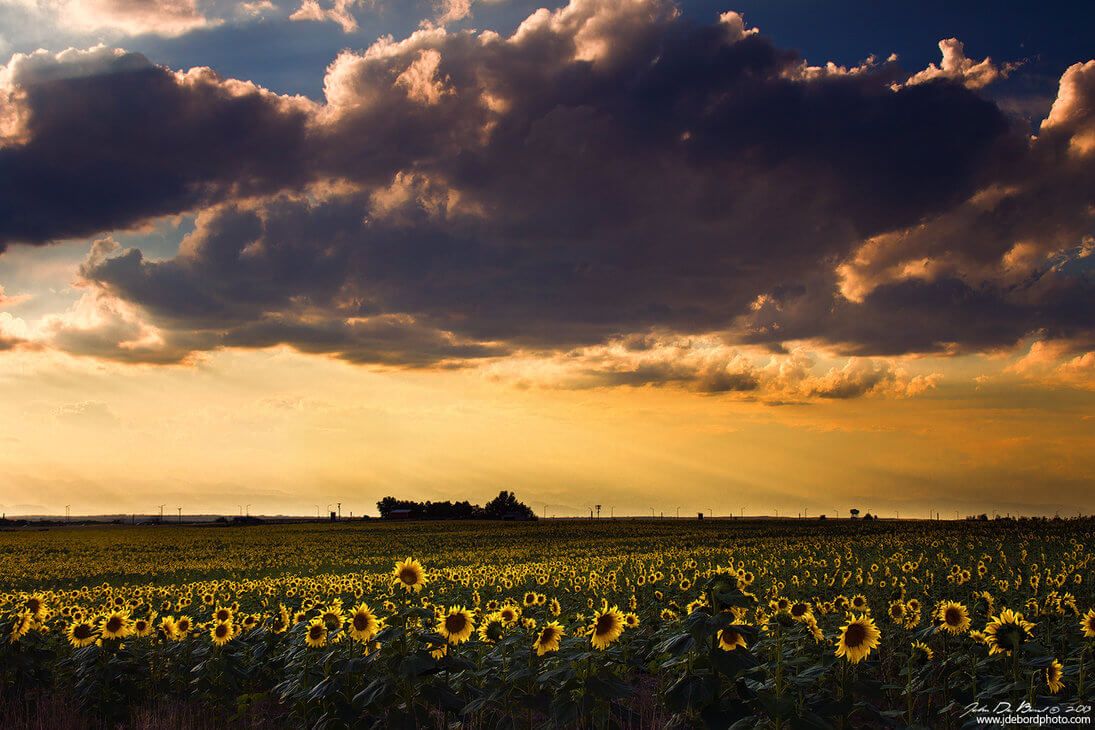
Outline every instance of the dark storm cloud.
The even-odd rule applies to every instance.
[[[85,52],[67,51],[56,56],[42,52],[14,58],[7,67],[7,89],[0,88],[0,119],[9,122],[0,139],[0,248],[11,242],[40,243],[134,225],[155,215],[176,213],[231,196],[259,194],[302,182],[306,105],[275,96],[245,83],[226,83],[205,71],[176,74],[152,64],[140,55],[118,53],[100,48]]]
[[[962,74],[907,85],[909,74],[890,62],[853,69],[815,68],[744,28],[737,15],[703,26],[685,20],[668,4],[576,0],[560,11],[533,14],[512,37],[431,30],[338,57],[327,72],[325,105],[312,109],[253,89],[231,95],[231,83],[210,78],[187,87],[173,75],[145,64],[72,82],[38,81],[19,108],[31,109],[26,141],[0,150],[0,170],[26,209],[0,211],[0,228],[8,239],[38,241],[118,226],[220,200],[232,200],[205,211],[176,258],[157,262],[134,250],[90,260],[82,272],[90,283],[142,307],[169,333],[202,333],[207,347],[284,344],[359,361],[419,364],[523,349],[553,351],[651,331],[711,332],[777,347],[791,338],[829,341],[861,355],[1004,345],[1035,329],[1074,331],[1092,327],[1083,275],[1047,269],[1038,257],[1080,237],[1090,223],[1093,183],[1082,141],[1092,128],[1078,103],[1034,142],[993,103],[964,85]],[[94,102],[126,135],[104,125],[94,147],[69,137],[79,110]],[[148,82],[171,112],[143,119],[128,88]],[[905,273],[916,258],[943,268],[914,279]],[[704,390],[748,390],[750,383],[715,379]],[[619,378],[673,380],[675,374],[635,372]]]
[[[741,342],[776,345],[781,342],[821,337],[845,355],[900,355],[908,353],[970,352],[1008,348],[1029,332],[1053,339],[1083,339],[1095,331],[1095,284],[1088,275],[1070,276],[1049,270],[1017,284],[983,282],[975,286],[951,275],[929,280],[913,278],[881,284],[859,303],[842,298],[832,276],[813,278],[806,288],[787,290],[741,318]]]

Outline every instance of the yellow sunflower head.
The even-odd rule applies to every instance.
[[[234,631],[232,623],[230,622],[217,622],[210,630],[210,636],[214,645],[219,646],[223,646],[229,642],[233,637]]]
[[[873,620],[868,616],[852,614],[847,622],[841,629],[835,652],[835,656],[845,658],[851,663],[855,664],[866,658],[880,643],[881,633],[876,626]]]
[[[729,628],[725,628],[719,631],[718,640],[719,648],[724,651],[734,651],[739,648],[746,648],[747,646],[744,636],[734,629]]]
[[[507,624],[502,617],[500,613],[496,612],[486,616],[481,625],[478,632],[480,640],[486,643],[491,644],[497,643],[504,635]]]
[[[624,616],[615,605],[609,608],[603,608],[595,613],[589,631],[592,646],[599,650],[605,650],[620,638],[624,627]]]
[[[105,639],[123,639],[130,635],[132,628],[132,624],[127,613],[119,611],[115,611],[102,618],[99,627],[100,635]]]
[[[1063,672],[1063,665],[1055,658],[1045,670],[1045,680],[1047,687],[1051,694],[1058,694],[1065,686],[1062,680]]]
[[[393,570],[393,577],[395,582],[407,591],[420,592],[427,581],[423,566],[415,559],[409,557],[401,562],[397,562]]]
[[[934,657],[934,653],[932,649],[921,641],[914,641],[911,646],[912,660],[920,664],[923,664],[931,661]]]
[[[81,648],[89,645],[95,642],[98,637],[95,628],[90,621],[83,620],[79,620],[72,623],[66,631],[66,636],[70,644],[74,648]]]
[[[457,645],[467,640],[471,635],[474,629],[474,620],[471,612],[462,606],[453,606],[438,621],[437,630],[450,644]]]
[[[986,644],[990,647],[990,654],[1010,654],[1021,647],[1032,635],[1034,624],[1025,620],[1023,614],[1005,608],[987,624],[984,631]]]
[[[361,603],[354,610],[350,617],[348,624],[349,635],[356,640],[363,643],[369,642],[376,634],[379,630],[378,623],[374,614],[369,606],[365,603]]]
[[[1080,624],[1084,638],[1095,638],[1095,608],[1089,610],[1082,616]]]
[[[565,633],[564,628],[557,622],[553,621],[543,626],[540,630],[533,646],[538,656],[542,656],[547,653],[558,651],[561,639]]]
[[[305,643],[310,648],[321,648],[327,645],[328,632],[327,628],[322,618],[316,617],[311,620],[307,627],[305,635]]]
[[[970,628],[970,621],[968,609],[962,603],[951,601],[946,601],[939,606],[937,614],[937,621],[940,629],[951,634],[962,634],[968,632]]]

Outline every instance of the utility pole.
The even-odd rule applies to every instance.
[[[337,502],[338,515],[338,519],[341,520],[341,502]]]
[[[66,513],[66,522],[70,522],[70,505],[66,505],[65,507]]]
[[[248,504],[247,504],[245,508],[245,516],[249,517],[249,507],[252,505]]]
[[[162,524],[163,520],[163,515],[164,505],[160,504],[162,505],[159,505],[159,520]]]
[[[680,508],[679,505],[676,509],[676,516],[678,520],[680,517]]]
[[[318,504],[316,504],[315,506],[314,504],[316,511],[316,518],[319,519],[320,517],[320,508]]]
[[[178,523],[181,524],[181,506],[177,506],[178,518]]]

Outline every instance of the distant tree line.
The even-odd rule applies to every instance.
[[[376,503],[381,517],[387,519],[397,518],[443,520],[535,520],[536,516],[532,509],[517,499],[514,493],[504,490],[484,506],[475,505],[466,500],[457,502],[447,501],[431,501],[419,502],[387,496]]]

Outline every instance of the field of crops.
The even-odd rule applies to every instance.
[[[0,725],[45,727],[90,725],[304,727],[959,727],[1002,701],[1062,717],[1089,718],[1095,643],[1095,598],[1090,521],[960,522],[598,520],[525,523],[351,523],[237,527],[80,527],[0,532]]]

